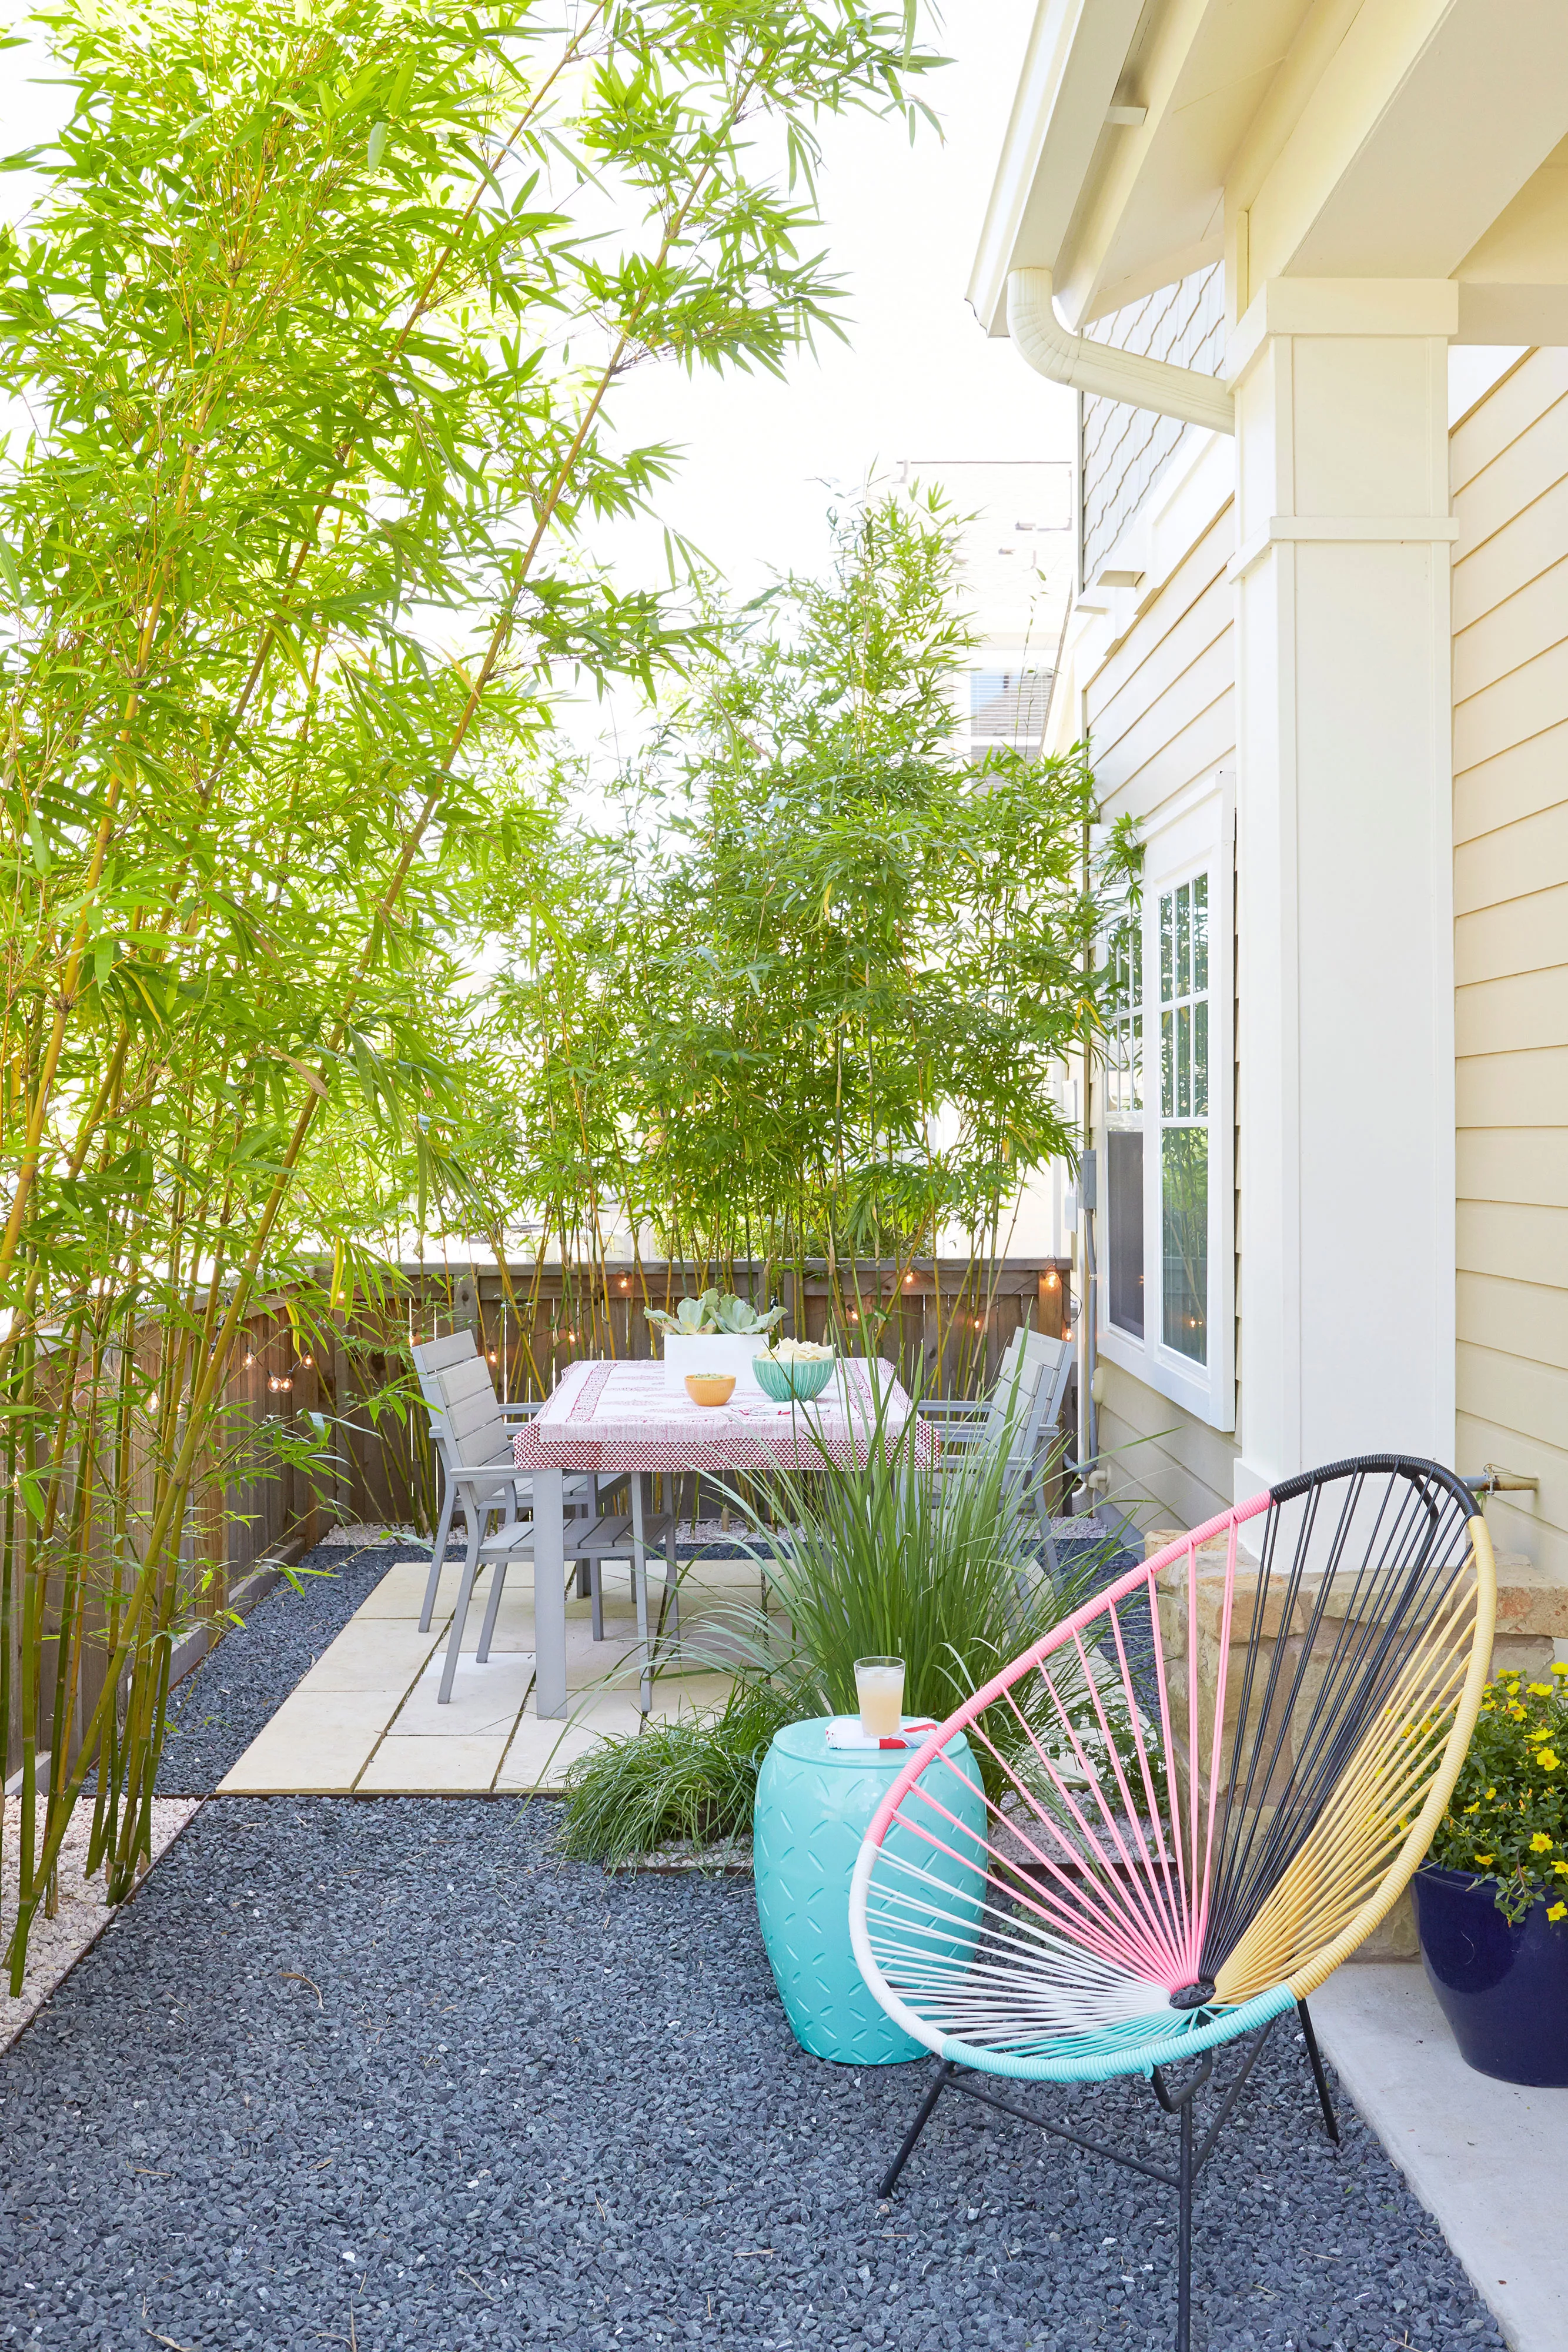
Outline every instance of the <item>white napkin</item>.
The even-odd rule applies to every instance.
[[[937,1727],[935,1719],[901,1717],[900,1734],[874,1738],[863,1732],[858,1715],[830,1718],[824,1741],[829,1748],[849,1749],[901,1749],[917,1747]]]

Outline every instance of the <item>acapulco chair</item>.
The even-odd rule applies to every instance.
[[[1420,1459],[1379,1455],[1340,1463],[1287,1481],[1199,1527],[1113,1582],[977,1692],[928,1738],[889,1788],[861,1847],[851,1895],[852,1942],[863,1977],[883,2010],[942,2063],[878,2195],[888,2198],[945,2091],[960,2092],[1155,2179],[1179,2194],[1176,2345],[1189,2352],[1193,2187],[1270,2031],[1283,2014],[1297,2011],[1329,2136],[1340,2137],[1305,2001],[1372,1931],[1408,1885],[1447,1805],[1472,1732],[1491,1650],[1496,1577],[1489,1538],[1469,1491],[1447,1470]],[[1176,2124],[1175,2166],[1154,2166],[1002,2099],[983,2079],[1085,2084],[1141,2073]],[[959,1768],[945,1750],[963,1731],[988,1785],[984,1836],[965,1826],[950,1797]],[[1193,2109],[1218,2045],[1249,2043],[1200,2142]]]

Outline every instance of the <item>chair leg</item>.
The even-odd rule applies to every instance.
[[[471,1530],[466,1557],[451,1628],[438,1696],[438,1703],[444,1705],[450,1701],[468,1610],[477,1570],[480,1534],[485,1514],[476,1508],[470,1514]]]
[[[1327,2134],[1331,2141],[1337,2146],[1342,2145],[1342,2133],[1333,2102],[1319,2047],[1304,1998],[1297,2003],[1302,2033],[1312,2072]]]
[[[455,1488],[454,1481],[444,1480],[444,1490],[433,1548],[431,1564],[418,1629],[423,1633],[430,1630],[455,1507]]]
[[[945,2063],[939,2069],[891,2166],[880,2182],[877,2192],[879,2200],[885,2200],[891,2197],[903,2169],[917,2144],[943,2092],[956,2070],[952,2063]]]
[[[1179,2191],[1176,2352],[1191,2352],[1191,2273],[1193,2182],[1194,2179],[1192,2101],[1189,2097],[1181,2105],[1179,2122]]]
[[[644,1717],[651,1709],[653,1650],[650,1636],[646,1559],[643,1539],[644,1526],[643,1477],[634,1472],[630,1479],[632,1542],[631,1570],[640,1652],[642,1662],[640,1676],[640,1710]]]
[[[476,1654],[476,1664],[487,1664],[499,1606],[505,1586],[508,1562],[503,1559],[497,1562]]]
[[[603,1641],[602,1560],[596,1557],[589,1563],[591,1612],[591,1638],[596,1643]]]

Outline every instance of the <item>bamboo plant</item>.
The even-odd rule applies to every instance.
[[[562,667],[643,680],[690,659],[702,628],[676,592],[621,592],[592,566],[592,523],[646,505],[675,459],[612,437],[616,383],[640,362],[775,367],[832,317],[835,289],[810,247],[816,122],[847,107],[903,111],[922,66],[903,12],[862,0],[685,6],[683,0],[490,0],[455,13],[405,0],[172,0],[148,16],[66,0],[39,21],[77,97],[30,217],[3,237],[0,350],[34,427],[0,467],[0,847],[7,865],[0,1067],[5,1193],[0,1234],[0,1379],[7,1525],[0,1601],[0,1722],[21,1761],[22,1874],[7,1948],[14,1990],[85,1778],[98,1772],[92,1855],[120,1898],[146,1853],[171,1652],[223,1541],[194,1499],[256,1440],[225,1401],[233,1350],[258,1298],[285,1296],[308,1333],[373,1271],[379,1220],[468,1183],[472,1059],[463,1037],[467,915],[481,871],[528,856],[541,820],[528,766]],[[368,1165],[395,1166],[394,1199],[375,1199]]]

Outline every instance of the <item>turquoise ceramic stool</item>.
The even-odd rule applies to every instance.
[[[776,1736],[759,1773],[754,1820],[755,1885],[763,1940],[789,2023],[801,2046],[817,2057],[855,2065],[904,2063],[929,2053],[888,2018],[867,1989],[852,1952],[848,1916],[851,1880],[864,1833],[889,1786],[914,1751],[829,1748],[826,1718],[787,1726]],[[977,1764],[961,1734],[948,1749],[971,1788],[951,1776],[943,1798],[954,1815],[984,1842],[987,1818]],[[930,1846],[910,1838],[922,1869],[933,1868]],[[951,1882],[973,1884],[973,1874],[953,1865]]]

